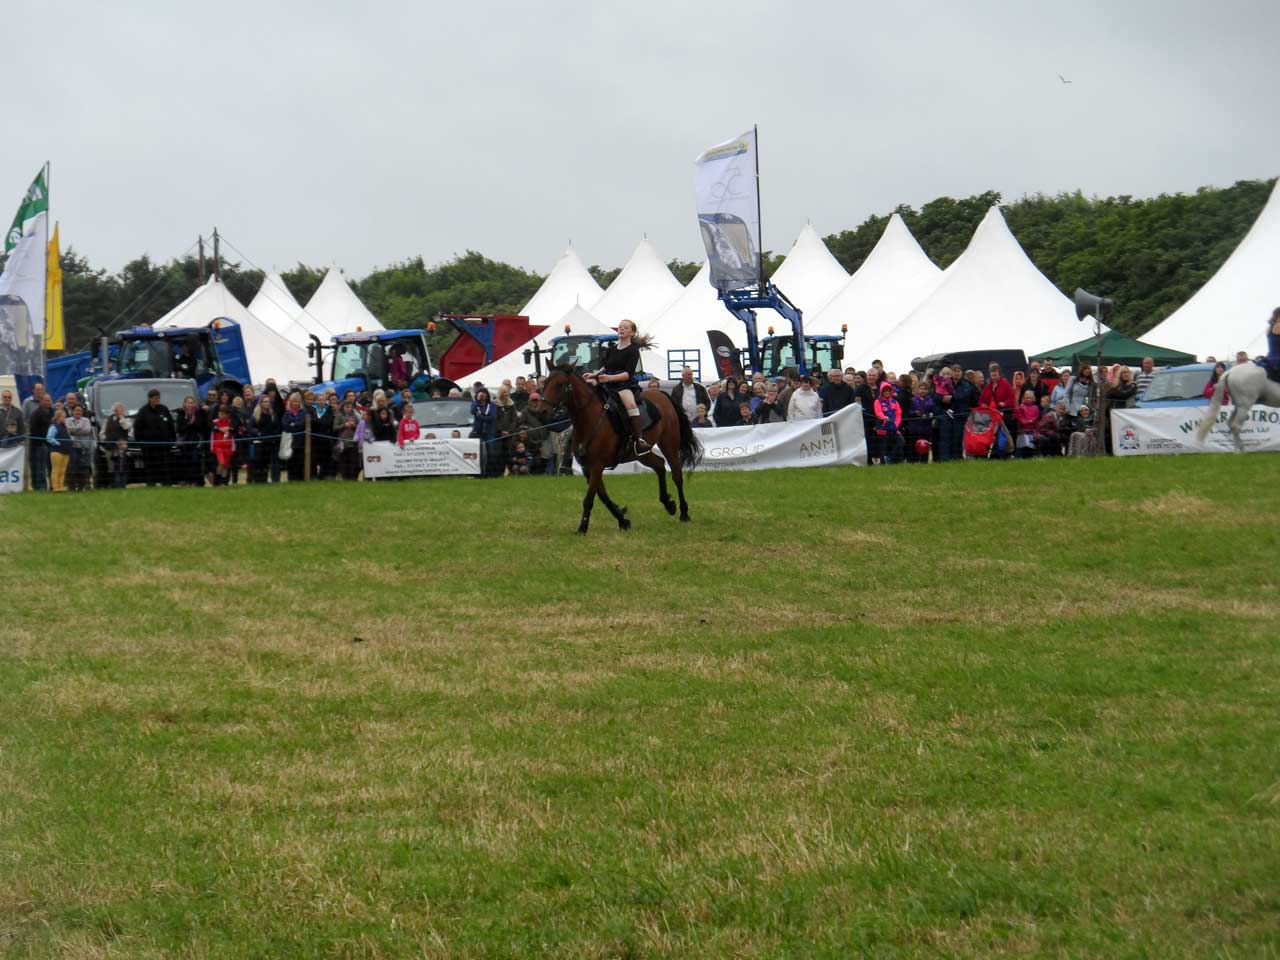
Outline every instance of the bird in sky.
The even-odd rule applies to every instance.
[[[1070,84],[1074,82],[1067,79],[1060,74],[1058,76],[1060,80],[1063,84]]]

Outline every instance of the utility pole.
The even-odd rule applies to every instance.
[[[220,263],[220,237],[216,225],[213,232],[213,273],[214,277],[219,283],[221,282]]]
[[[201,234],[198,238],[198,281],[202,286],[206,280],[205,271],[206,267],[205,262],[205,249],[203,237]]]

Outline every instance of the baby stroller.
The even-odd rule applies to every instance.
[[[964,455],[968,458],[994,458],[1004,459],[1012,453],[1012,443],[999,411],[989,406],[982,406],[972,411],[964,427],[963,446]]]

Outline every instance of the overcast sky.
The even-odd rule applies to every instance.
[[[646,232],[665,258],[702,259],[692,196],[693,158],[701,149],[760,124],[765,246],[784,253],[807,219],[825,235],[906,203],[996,189],[1010,199],[1036,191],[1149,195],[1280,174],[1280,2],[1080,0],[1072,4],[928,2],[882,3],[644,2],[540,3],[288,0],[194,4],[164,0],[4,0],[4,145],[0,150],[0,207],[5,225],[39,164],[52,160],[51,200],[65,242],[111,270],[145,251],[158,260],[181,255],[215,225],[257,267],[340,264],[351,277],[416,254],[433,263],[470,248],[545,273],[570,238],[585,262],[619,266]]]

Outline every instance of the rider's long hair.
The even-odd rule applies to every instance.
[[[620,323],[624,322],[630,325],[633,331],[631,340],[641,351],[657,347],[653,337],[648,334],[640,334],[635,322],[629,319],[623,319]]]

